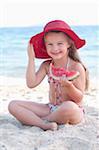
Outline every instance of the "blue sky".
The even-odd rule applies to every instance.
[[[65,21],[69,24],[72,25],[94,25],[99,24],[98,19],[99,21],[99,10],[98,12],[99,5],[98,0],[67,0],[69,1],[63,0],[4,0],[0,2],[0,26],[2,27],[9,26],[25,26],[42,25],[46,23],[51,20],[58,19],[60,19]]]

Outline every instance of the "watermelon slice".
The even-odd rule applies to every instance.
[[[53,64],[51,62],[50,67],[50,73],[52,77],[56,80],[57,80],[61,79],[59,78],[63,76],[64,78],[65,76],[67,80],[71,81],[75,79],[79,76],[79,72],[77,71],[72,70],[74,71],[67,71],[63,68],[55,68]]]

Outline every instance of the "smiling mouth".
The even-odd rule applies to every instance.
[[[59,52],[52,52],[53,55],[56,55],[61,53],[61,51]]]

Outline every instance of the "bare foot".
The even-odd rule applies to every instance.
[[[50,128],[53,132],[54,131],[58,129],[58,126],[56,122],[52,122],[51,124],[50,122]]]
[[[58,129],[58,126],[56,122],[48,122],[47,120],[45,121],[44,119],[45,125],[43,126],[44,130],[50,130],[54,131]]]

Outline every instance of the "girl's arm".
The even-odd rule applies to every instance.
[[[70,84],[66,87],[66,91],[67,95],[71,98],[70,99],[77,103],[81,102],[83,97],[83,95],[84,93],[73,84],[72,83],[68,83]],[[70,81],[69,80],[69,82],[70,82]]]
[[[37,86],[42,81],[46,74],[46,68],[45,63],[42,63],[38,71],[36,73],[35,68],[35,61],[34,63],[35,59],[35,55],[33,47],[30,43],[28,46],[27,53],[28,51],[28,62],[26,74],[26,81],[27,85],[29,88],[33,88]]]
[[[80,75],[78,78],[71,82],[72,81],[68,81],[64,79],[64,80],[63,82],[61,78],[61,81],[62,85],[65,86],[67,95],[71,98],[69,99],[71,99],[75,102],[77,103],[81,102],[84,94],[85,86],[85,71],[82,65],[80,64],[78,65],[77,65],[76,69],[79,71]]]

